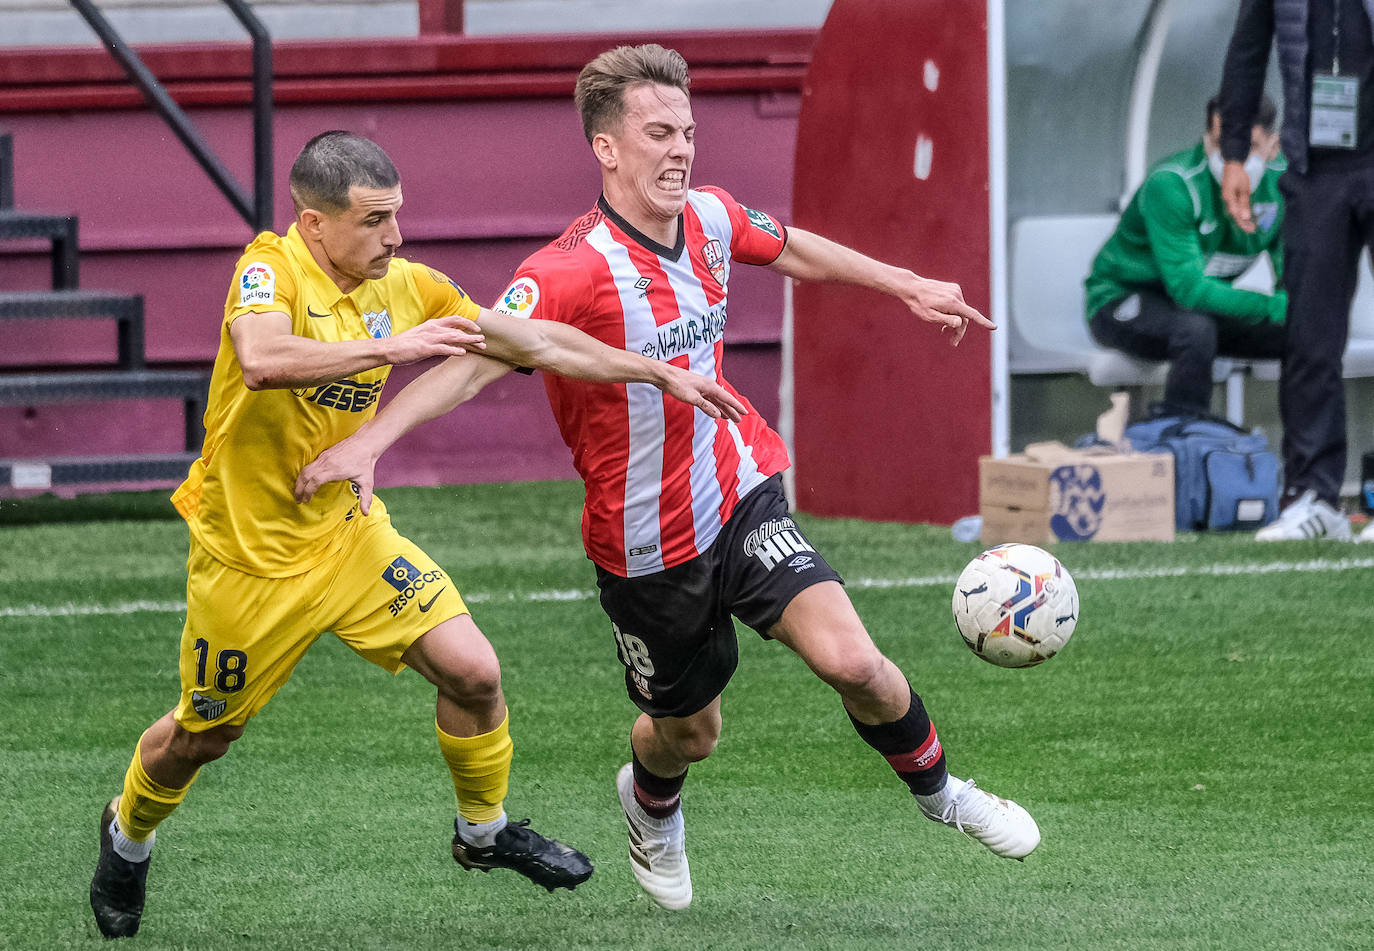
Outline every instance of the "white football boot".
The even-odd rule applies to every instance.
[[[1371,519],[1356,537],[1355,540],[1360,543],[1369,543],[1374,542],[1374,519]]]
[[[620,770],[617,777],[617,791],[627,821],[631,870],[643,890],[660,906],[674,910],[687,908],[692,899],[692,888],[688,863],[685,851],[685,827],[681,808],[664,820],[649,816],[634,798],[633,764],[627,763]]]
[[[1282,511],[1276,520],[1258,531],[1255,536],[1255,541],[1299,541],[1313,539],[1351,540],[1352,535],[1349,520],[1345,515],[1317,497],[1315,491],[1309,489]]]
[[[977,787],[973,780],[960,780],[950,775],[943,791],[933,795],[915,797],[927,818],[955,828],[981,843],[996,855],[1021,860],[1038,846],[1041,838],[1038,826],[1026,810],[1014,802],[994,795]]]

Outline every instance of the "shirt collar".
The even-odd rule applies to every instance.
[[[327,303],[332,308],[346,296],[316,262],[310,250],[299,233],[297,225],[293,222],[285,236],[285,244],[300,267],[313,296],[323,303]]]
[[[620,230],[637,243],[658,256],[672,260],[678,260],[685,245],[684,213],[679,214],[677,222],[677,238],[674,246],[670,247],[662,244],[646,236],[615,211],[602,193],[598,199],[597,206]]]

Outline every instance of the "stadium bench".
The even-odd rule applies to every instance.
[[[141,369],[144,365],[144,309],[142,297],[108,292],[64,289],[60,290],[0,292],[0,320],[67,319],[111,318],[117,322],[117,352],[115,357],[118,368],[125,370]]]
[[[156,454],[152,453],[78,457],[62,457],[50,460],[0,460],[0,485],[16,488],[44,488],[61,485],[98,485],[132,482],[167,482],[182,480],[199,453],[191,452]]]
[[[1169,363],[1143,360],[1099,346],[1087,330],[1084,282],[1093,259],[1117,225],[1117,214],[1025,217],[1012,224],[1010,239],[1010,308],[1009,369],[1012,374],[1076,373],[1086,375],[1094,385],[1113,388],[1163,384]],[[1226,384],[1226,416],[1239,424],[1243,415],[1243,373],[1254,363],[1218,357],[1213,364],[1213,381]]]
[[[1168,364],[1137,359],[1097,345],[1086,327],[1084,282],[1093,258],[1116,226],[1117,214],[1024,217],[1012,225],[1009,244],[1010,272],[1009,368],[1012,374],[1076,373],[1086,375],[1094,385],[1105,387],[1137,386],[1164,383]],[[1362,259],[1352,312],[1350,341],[1345,352],[1343,374],[1348,379],[1374,376],[1374,275],[1367,252]],[[1242,422],[1244,376],[1248,373],[1261,380],[1277,380],[1279,361],[1218,358],[1213,365],[1213,381],[1226,384],[1226,416],[1238,424]]]
[[[78,219],[72,216],[22,212],[12,208],[4,195],[0,193],[0,240],[42,239],[51,243],[52,287],[56,289],[68,289],[78,287]],[[6,151],[0,144],[0,152]],[[4,177],[0,173],[0,185]]]
[[[202,419],[209,386],[210,372],[203,370],[144,370],[110,370],[16,374],[0,374],[0,406],[26,406],[131,399],[174,399],[182,401],[185,411],[185,446],[188,451],[200,447],[204,434]]]
[[[0,406],[26,406],[118,400],[178,399],[184,406],[184,448],[183,452],[61,457],[49,459],[0,459],[0,489],[45,489],[58,485],[181,480],[205,438],[202,419],[211,376],[208,370],[146,368],[143,297],[135,295],[78,289],[78,222],[75,217],[27,212],[13,209],[13,137],[0,133],[0,240],[49,240],[51,247],[51,289],[0,292],[0,323],[9,321],[113,319],[116,323],[116,351],[112,366],[78,371],[0,372]]]

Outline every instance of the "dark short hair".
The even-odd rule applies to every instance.
[[[298,214],[307,207],[335,216],[348,208],[350,189],[355,186],[380,189],[393,188],[400,183],[399,174],[391,159],[381,147],[367,138],[342,130],[331,130],[316,135],[307,142],[294,161],[289,176],[289,189]]]
[[[1252,126],[1257,125],[1263,128],[1266,132],[1271,133],[1275,130],[1277,121],[1277,109],[1275,104],[1268,94],[1262,94]],[[1220,109],[1220,93],[1208,101],[1206,111],[1206,127],[1210,128],[1214,116],[1219,115]]]
[[[574,99],[581,118],[585,137],[590,144],[595,135],[618,122],[624,113],[624,92],[629,87],[646,83],[673,87],[687,94],[690,80],[687,64],[678,52],[654,43],[637,46],[621,46],[601,53],[581,70],[575,86]]]

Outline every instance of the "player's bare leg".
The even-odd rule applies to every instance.
[[[493,648],[466,613],[441,623],[417,640],[404,654],[402,660],[437,686],[436,706],[436,731],[441,751],[449,766],[459,804],[451,850],[455,860],[467,869],[510,868],[552,891],[555,887],[573,888],[591,876],[592,865],[582,853],[530,829],[528,819],[510,824],[503,808],[513,750],[509,734],[507,712],[500,681],[500,668]]]
[[[642,713],[632,728],[631,740],[633,760],[622,767],[617,776],[617,792],[627,821],[631,869],[642,888],[660,906],[674,910],[688,907],[692,898],[690,871],[685,851],[685,824],[681,807],[680,793],[689,765],[707,758],[716,746],[722,727],[720,697],[716,697],[702,710],[687,717],[652,718]]]
[[[925,816],[963,831],[1000,856],[1021,859],[1039,845],[1040,833],[1033,819],[1022,807],[978,788],[972,780],[958,780],[947,773],[943,748],[921,701],[897,667],[876,648],[839,582],[825,581],[803,590],[791,601],[769,634],[795,651],[819,677],[838,692],[860,737],[886,758],[899,777],[907,783]]]
[[[188,731],[175,722],[172,711],[154,723],[141,737],[126,775],[123,791],[105,806],[100,820],[99,833],[100,849],[97,867],[90,886],[90,901],[100,933],[107,937],[132,937],[138,931],[145,902],[147,877],[156,827],[181,803],[201,766],[224,755],[232,742],[243,734],[243,726],[223,726],[199,733]]]

